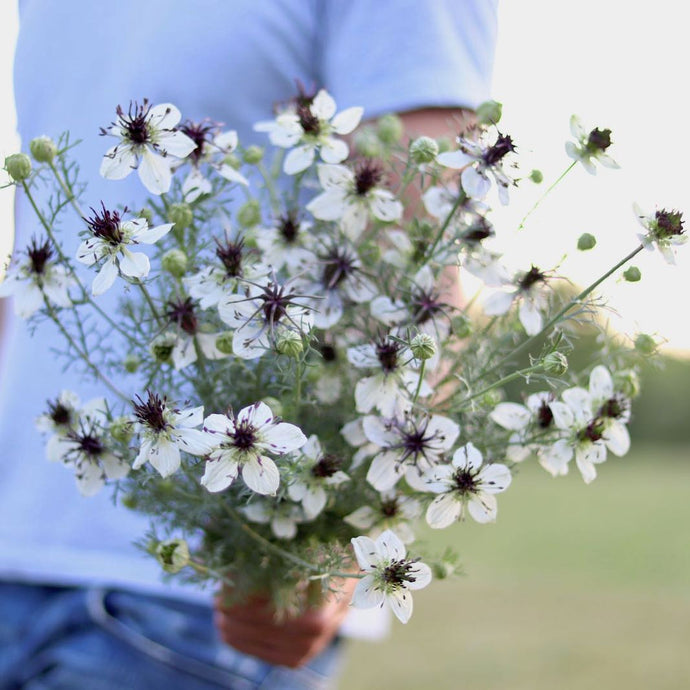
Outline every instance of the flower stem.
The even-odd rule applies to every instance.
[[[522,219],[518,227],[518,231],[523,229],[528,217],[534,212],[548,195],[565,177],[576,165],[578,161],[573,161],[561,174],[544,192],[525,215]]]

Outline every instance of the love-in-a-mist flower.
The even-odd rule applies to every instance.
[[[531,443],[530,439],[538,440],[539,436],[556,430],[570,428],[574,421],[573,414],[569,407],[563,402],[556,400],[553,393],[544,391],[535,393],[528,396],[524,405],[512,402],[500,402],[489,415],[492,420],[503,428],[514,432],[510,437],[506,450],[506,458],[514,462],[519,462],[523,460],[532,452],[539,453],[542,447],[539,443]]]
[[[289,276],[293,276],[303,271],[306,265],[314,260],[311,231],[312,224],[301,219],[298,213],[293,210],[288,210],[277,218],[271,227],[257,229],[256,242],[262,253],[262,262],[278,271],[285,267]]]
[[[415,538],[412,528],[412,524],[421,514],[422,510],[420,502],[411,496],[406,495],[395,490],[383,491],[374,499],[369,499],[368,504],[362,506],[343,518],[345,522],[360,530],[365,531],[373,538],[387,529],[393,530],[400,538],[403,543],[412,543]]]
[[[181,465],[181,451],[197,456],[203,456],[213,447],[207,435],[197,428],[203,421],[203,406],[181,410],[170,406],[165,398],[148,391],[146,401],[140,398],[133,402],[134,416],[137,421],[134,427],[139,434],[141,441],[139,452],[133,464],[133,469],[138,469],[148,462],[163,477],[167,477],[175,473]]]
[[[225,158],[231,154],[238,147],[238,136],[235,130],[220,132],[220,125],[209,120],[198,122],[186,121],[178,129],[195,143],[195,147],[186,158],[191,164],[191,169],[182,185],[183,197],[188,204],[195,201],[203,194],[208,194],[212,192],[213,186],[209,176],[210,171],[215,171],[229,181],[247,186],[248,180],[237,170],[226,162]]]
[[[391,530],[386,530],[375,541],[365,536],[355,537],[351,541],[359,567],[367,574],[358,582],[353,594],[352,605],[357,608],[381,607],[387,603],[400,621],[405,624],[412,616],[413,606],[411,591],[425,588],[432,580],[431,568],[417,559],[408,559],[403,542]]]
[[[112,440],[108,435],[104,399],[95,399],[81,409],[76,420],[62,433],[58,432],[54,437],[53,454],[49,459],[62,461],[66,465],[74,470],[76,483],[81,495],[92,496],[99,492],[108,480],[115,480],[125,477],[130,469],[128,463],[114,451]],[[54,418],[61,404],[58,400],[58,406],[48,411]]]
[[[68,289],[77,283],[69,274],[65,267],[55,262],[55,253],[49,241],[41,243],[33,238],[26,250],[26,260],[11,268],[0,285],[0,297],[14,297],[14,312],[21,318],[28,319],[45,304],[45,300],[60,307],[68,307],[72,304]]]
[[[572,115],[570,119],[570,130],[576,142],[568,141],[565,145],[566,152],[574,161],[579,161],[590,174],[596,174],[595,161],[608,168],[619,168],[618,164],[605,152],[611,146],[611,130],[595,128],[589,131],[586,130],[578,116]]]
[[[433,391],[426,381],[419,382],[420,374],[418,363],[407,346],[398,339],[389,335],[381,338],[374,343],[350,347],[347,352],[348,359],[352,365],[359,369],[370,369],[374,371],[373,375],[360,378],[355,387],[356,410],[364,414],[376,408],[384,417],[391,418],[408,410],[412,403],[412,396],[419,386],[419,397],[426,397]]]
[[[484,312],[489,316],[502,315],[508,312],[515,301],[519,302],[518,314],[520,321],[528,335],[535,335],[543,328],[543,319],[542,312],[548,303],[547,295],[543,289],[547,282],[547,275],[536,267],[532,266],[528,271],[518,274],[513,290],[507,291],[497,291],[486,299],[483,306]]]
[[[321,445],[316,435],[312,435],[301,449],[295,463],[295,474],[288,488],[288,494],[293,501],[300,502],[308,519],[313,519],[325,508],[328,499],[329,491],[348,481],[350,477],[341,469],[344,464],[344,458],[334,454],[323,452]]]
[[[657,248],[668,264],[675,264],[675,254],[674,247],[687,243],[688,237],[684,232],[684,224],[682,213],[676,210],[671,211],[664,209],[647,214],[635,203],[633,206],[635,214],[646,232],[637,235],[646,249],[651,251]]]
[[[366,437],[381,449],[373,458],[367,474],[367,481],[379,491],[386,491],[393,488],[401,477],[405,476],[407,483],[413,488],[424,491],[427,489],[422,477],[452,448],[460,432],[460,427],[452,419],[439,415],[417,415],[407,414],[401,419],[386,420],[368,414],[363,420],[363,427]]]
[[[232,348],[235,355],[244,359],[254,359],[262,356],[268,351],[276,351],[280,337],[295,335],[301,339],[308,335],[313,325],[313,315],[306,296],[292,290],[288,283],[280,284],[273,275],[256,283],[249,283],[245,291],[228,295],[218,304],[220,318],[229,326],[234,329]]]
[[[257,497],[239,510],[252,522],[260,524],[269,524],[273,535],[278,539],[291,540],[297,535],[297,525],[305,521],[307,517],[301,507],[287,500],[264,499]]]
[[[274,417],[267,404],[258,402],[242,409],[237,415],[211,414],[204,421],[204,430],[212,447],[209,453],[201,483],[209,492],[218,492],[228,488],[239,474],[248,488],[257,493],[265,495],[275,495],[280,483],[279,469],[269,455],[280,455],[297,450],[307,442],[307,438],[296,425],[283,422]]]
[[[317,219],[327,221],[338,221],[344,233],[352,240],[356,240],[366,227],[371,216],[383,222],[394,222],[402,218],[403,206],[390,191],[379,186],[383,179],[383,169],[378,163],[369,159],[364,159],[356,164],[354,171],[342,165],[318,165],[318,179],[324,191],[309,202],[306,209]]]
[[[102,135],[113,135],[121,140],[106,152],[100,167],[100,174],[107,179],[123,179],[136,169],[143,184],[150,193],[159,195],[169,190],[172,178],[171,168],[178,160],[187,157],[196,147],[196,143],[176,127],[181,118],[180,112],[174,105],[167,103],[151,106],[145,98],[141,105],[136,103],[130,104],[127,114],[119,105],[116,110],[117,118],[109,127],[100,130]]]
[[[589,392],[596,417],[604,421],[603,440],[608,450],[620,457],[626,454],[629,450],[631,441],[627,426],[630,419],[631,403],[629,398],[621,391],[615,389],[614,382],[610,372],[604,365],[598,365],[591,371],[589,379]]]
[[[467,443],[454,453],[450,464],[436,466],[426,476],[429,491],[438,494],[427,509],[426,518],[428,524],[434,528],[444,528],[463,517],[465,510],[476,522],[485,523],[496,520],[497,506],[495,494],[503,492],[510,485],[512,477],[508,468],[501,463],[484,464],[481,452],[471,443]]]
[[[337,139],[332,135],[345,135],[351,133],[359,124],[363,111],[362,107],[351,107],[336,114],[336,102],[323,88],[312,98],[303,94],[293,106],[277,116],[276,120],[257,123],[254,127],[255,131],[267,132],[271,143],[278,147],[291,149],[283,161],[283,171],[290,175],[305,171],[313,162],[317,150],[324,162],[334,164],[339,163],[345,159],[349,152],[348,145],[341,139]]]
[[[150,273],[150,262],[145,253],[131,251],[130,247],[135,247],[140,244],[153,244],[166,235],[173,228],[173,223],[165,224],[150,228],[145,218],[136,218],[129,220],[123,220],[118,211],[108,211],[103,204],[101,213],[92,210],[93,214],[91,218],[85,219],[90,236],[82,242],[77,252],[77,260],[89,266],[101,263],[100,270],[92,284],[92,293],[96,296],[102,294],[112,286],[119,273],[130,279],[141,280]]]
[[[500,201],[505,205],[509,203],[509,187],[516,183],[504,171],[503,166],[510,162],[511,154],[517,150],[511,137],[499,133],[493,143],[489,144],[485,135],[478,141],[467,140],[461,137],[457,138],[458,150],[441,153],[437,156],[437,160],[441,165],[455,169],[462,169],[461,178],[462,188],[466,194],[474,199],[484,199],[491,186],[491,176],[496,184]]]

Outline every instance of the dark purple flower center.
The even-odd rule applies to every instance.
[[[483,159],[484,163],[488,166],[495,166],[508,154],[516,150],[515,146],[510,135],[499,135],[495,143],[484,152]]]
[[[300,124],[305,134],[316,136],[320,133],[321,125],[319,118],[313,114],[309,104],[297,103],[296,113]]]
[[[124,138],[136,145],[142,145],[146,143],[151,143],[151,135],[148,117],[151,107],[146,98],[140,106],[137,102],[130,102],[127,114],[119,104],[116,109],[116,113],[118,117],[118,122],[113,124],[125,131]]]
[[[84,219],[90,230],[94,236],[114,246],[118,246],[122,243],[123,237],[121,226],[121,218],[119,212],[107,210],[101,202],[102,210],[100,213],[91,207],[93,217]]]
[[[142,400],[140,396],[136,396],[138,401],[132,401],[135,416],[142,424],[156,432],[161,432],[168,428],[169,424],[166,420],[165,416],[166,404],[166,397],[162,398],[148,390],[147,393],[147,401]]]
[[[319,349],[323,358],[327,362],[334,362],[337,358],[337,353],[336,349],[332,345],[323,343],[319,345]]]
[[[327,478],[332,476],[341,469],[344,461],[341,457],[333,454],[326,454],[320,458],[316,464],[311,469],[311,474],[317,478]]]
[[[382,500],[380,507],[380,511],[383,516],[390,518],[394,517],[398,514],[399,510],[399,506],[398,501],[396,496],[392,498]]]
[[[357,195],[362,196],[366,195],[368,192],[379,184],[383,178],[383,169],[381,165],[375,161],[365,159],[357,164],[355,171],[355,190]]]
[[[454,489],[461,494],[466,495],[476,493],[478,486],[475,475],[467,469],[458,469],[453,476]]]
[[[397,369],[399,365],[399,355],[402,348],[401,344],[390,339],[386,339],[378,342],[375,347],[376,349],[376,355],[385,373],[391,372]]]
[[[322,277],[322,282],[326,289],[334,289],[350,276],[358,270],[355,257],[343,248],[333,247],[327,255],[320,258],[324,265]]]
[[[619,395],[613,395],[615,396],[605,401],[601,407],[598,413],[599,416],[609,418],[618,419],[624,416],[628,409],[628,403],[626,399]]]
[[[490,237],[494,236],[495,232],[491,224],[482,216],[478,216],[474,223],[467,228],[461,235],[462,240],[469,243],[477,244]]]
[[[197,147],[188,155],[196,166],[204,155],[207,143],[211,141],[214,134],[219,130],[219,124],[209,120],[205,120],[199,123],[195,123],[191,121],[187,121],[178,128],[195,143]]]
[[[587,150],[592,153],[603,152],[611,145],[611,129],[604,129],[594,128],[589,134],[586,146]]]
[[[408,582],[416,582],[416,577],[411,573],[418,559],[413,560],[401,559],[402,560],[391,561],[380,573],[381,580],[389,586],[393,588],[399,588]]]
[[[235,431],[231,434],[232,440],[232,445],[240,450],[247,450],[253,447],[257,439],[256,429],[248,420],[244,420],[235,424]]]
[[[439,314],[443,314],[447,305],[439,300],[439,293],[432,291],[419,290],[421,291],[414,293],[412,297],[413,315],[413,323],[418,324],[422,324],[434,319]]]
[[[529,291],[529,289],[537,283],[546,283],[546,275],[536,267],[532,266],[521,278],[518,284],[519,289],[524,292]]]
[[[282,237],[287,244],[291,244],[295,243],[299,233],[300,225],[295,213],[291,211],[278,219],[278,229]]]
[[[243,274],[242,267],[242,263],[245,246],[244,237],[234,242],[227,241],[223,244],[216,239],[216,255],[221,261],[225,269],[226,277],[230,278],[235,277],[239,277]]]
[[[95,432],[93,428],[87,430],[83,428],[78,432],[74,431],[67,432],[67,438],[76,443],[76,448],[72,452],[85,455],[91,458],[96,458],[104,452],[105,448],[100,438]]]
[[[48,415],[52,421],[57,426],[71,426],[73,419],[73,409],[62,404],[59,400],[55,400],[54,402],[48,401]]]
[[[605,431],[605,420],[601,417],[596,417],[590,421],[586,427],[579,432],[579,436],[580,440],[588,440],[592,442],[596,442],[601,440]]]
[[[193,299],[189,297],[184,300],[170,301],[166,304],[166,316],[170,322],[176,324],[181,330],[190,335],[196,335],[198,328],[198,320],[195,313]]]
[[[548,401],[544,400],[541,403],[537,411],[537,423],[539,427],[544,429],[549,427],[552,424],[554,416]]]
[[[43,275],[46,265],[53,255],[53,251],[48,240],[46,240],[43,244],[39,245],[34,237],[32,238],[31,245],[27,248],[26,252],[31,264],[31,271],[37,275]]]
[[[682,213],[677,211],[658,210],[655,215],[656,225],[656,233],[659,238],[664,239],[669,237],[682,235],[684,222],[682,218]]]

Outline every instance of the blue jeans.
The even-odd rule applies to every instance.
[[[181,601],[116,590],[38,586],[0,582],[0,690],[217,690],[224,687],[233,690],[326,690],[339,664],[341,642],[337,640],[308,666],[295,670],[269,664],[236,651],[221,642],[216,634],[210,608]]]

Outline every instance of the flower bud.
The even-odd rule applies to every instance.
[[[54,141],[50,137],[43,136],[32,139],[29,146],[31,154],[36,161],[40,163],[51,163],[57,154],[57,147]]]
[[[114,419],[111,423],[109,428],[110,434],[114,440],[123,443],[129,443],[133,435],[133,429],[132,420],[125,416],[121,416]]]
[[[391,145],[397,143],[403,135],[404,127],[401,119],[396,114],[387,114],[378,119],[377,125],[377,131],[379,139],[386,145]]]
[[[479,105],[476,110],[477,121],[481,124],[488,125],[496,124],[500,121],[502,114],[502,104],[493,100],[488,100]]]
[[[565,374],[568,369],[568,361],[565,355],[560,352],[555,351],[547,354],[542,360],[542,366],[547,373],[559,376]]]
[[[168,221],[175,224],[176,231],[183,230],[191,226],[193,222],[193,211],[189,204],[185,203],[173,203],[168,210]]]
[[[578,250],[583,251],[589,250],[595,247],[596,243],[596,238],[592,234],[588,233],[583,233],[579,238],[577,244]]]
[[[418,333],[412,340],[410,344],[411,351],[415,358],[421,360],[428,360],[436,354],[437,348],[434,338],[430,335],[425,333]]]
[[[482,397],[483,402],[486,406],[490,407],[494,407],[502,401],[503,397],[500,391],[496,389],[493,389],[486,392]]]
[[[439,152],[439,148],[437,143],[433,138],[426,136],[421,136],[414,140],[410,145],[410,155],[413,161],[417,164],[422,164],[429,163],[434,161]]]
[[[630,266],[624,271],[623,275],[624,279],[628,282],[637,282],[641,280],[641,272],[639,268],[635,266]]]
[[[239,209],[237,213],[237,221],[244,227],[249,228],[258,225],[261,221],[261,212],[259,202],[255,199],[251,199],[243,204]]]
[[[251,165],[255,165],[261,162],[264,154],[264,148],[260,146],[256,145],[251,145],[244,150],[242,154],[242,158],[244,162]]]
[[[455,316],[452,321],[452,331],[457,338],[463,339],[468,337],[472,334],[473,330],[471,321],[467,317],[461,315]]]
[[[31,173],[32,167],[30,158],[26,154],[18,153],[5,157],[5,169],[13,180],[19,182],[28,178]]]
[[[186,255],[181,249],[171,249],[164,253],[161,259],[161,267],[166,271],[175,277],[179,278],[185,275],[188,261]]]
[[[354,137],[354,145],[357,152],[365,157],[374,158],[382,157],[383,149],[381,141],[377,136],[373,129],[369,128],[365,128],[357,132]]]
[[[242,162],[235,154],[231,153],[226,155],[223,159],[223,163],[224,163],[237,170],[241,167]]]
[[[169,573],[177,573],[190,563],[190,557],[188,545],[186,541],[182,539],[172,539],[157,543],[155,550],[155,555],[163,570]]]
[[[629,398],[635,398],[639,396],[641,389],[640,379],[636,371],[631,369],[615,372],[613,375],[613,379],[615,388],[620,391]]]
[[[303,343],[300,334],[291,330],[284,330],[278,338],[276,342],[276,350],[281,354],[297,359],[303,351]]]
[[[169,333],[162,333],[154,338],[149,347],[150,352],[157,362],[164,363],[169,363],[171,359],[174,346],[176,342],[176,337],[173,333],[167,332]]]
[[[134,373],[138,370],[141,363],[141,359],[137,354],[133,353],[129,353],[123,361],[123,365],[126,372],[130,373]]]
[[[533,169],[530,173],[529,177],[532,182],[536,184],[541,184],[543,181],[543,173],[537,169]]]
[[[642,354],[646,356],[652,355],[656,352],[657,344],[653,337],[647,334],[639,333],[635,340],[635,349]]]
[[[215,346],[221,353],[229,355],[233,353],[233,341],[234,333],[231,331],[226,331],[217,335],[215,342]]]

